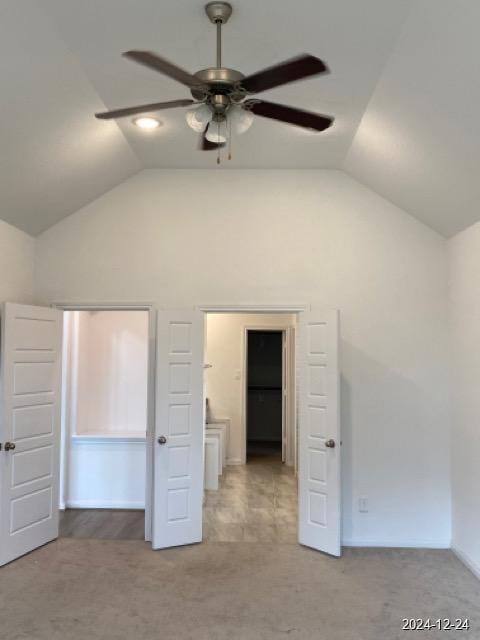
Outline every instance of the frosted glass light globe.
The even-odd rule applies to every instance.
[[[203,104],[198,107],[193,109],[189,109],[186,113],[186,121],[190,128],[197,132],[203,132],[212,118],[213,114],[210,108],[205,104]]]
[[[233,131],[238,134],[243,134],[249,129],[253,122],[254,118],[253,114],[249,111],[242,108],[238,106],[232,106],[229,110],[228,115],[229,119],[230,119]]]
[[[216,144],[221,144],[225,143],[228,137],[227,132],[226,121],[224,121],[219,123],[215,122],[211,123],[204,137],[209,141]]]

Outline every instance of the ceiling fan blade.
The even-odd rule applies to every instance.
[[[165,59],[160,57],[156,54],[148,51],[132,50],[123,53],[122,55],[138,63],[148,67],[169,77],[191,88],[193,87],[197,88],[203,86],[199,79],[191,74]]]
[[[194,100],[188,99],[181,99],[172,101],[147,104],[134,107],[120,109],[103,112],[95,114],[95,117],[99,119],[107,119],[120,118],[132,115],[179,107],[189,106],[194,104]]]
[[[256,93],[315,75],[329,73],[328,67],[323,61],[309,54],[304,54],[260,71],[241,80],[240,85],[249,93]]]
[[[322,131],[331,126],[334,120],[332,117],[306,111],[292,107],[276,103],[253,99],[243,103],[242,107],[247,109],[256,115],[272,119],[316,131]]]
[[[207,151],[216,150],[220,148],[224,148],[226,146],[225,143],[220,144],[214,143],[210,141],[206,138],[206,134],[210,125],[208,124],[205,130],[201,135],[200,143],[198,148],[203,151]]]

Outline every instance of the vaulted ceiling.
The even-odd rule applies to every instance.
[[[475,0],[417,0],[412,10],[379,80],[355,137],[344,166],[351,175],[446,236],[450,236],[480,219],[480,39],[478,35],[480,20],[480,3]]]
[[[475,30],[480,20],[480,4],[472,0],[302,0],[293,2],[233,0],[234,14],[224,29],[224,64],[248,73],[306,51],[328,61],[332,74],[264,92],[263,98],[335,115],[335,126],[320,135],[259,118],[247,133],[234,139],[233,156],[222,168],[340,168],[446,236],[480,219],[478,203],[480,150],[478,59],[480,46]],[[214,64],[214,29],[204,14],[202,0],[26,0],[0,3],[0,89],[2,97],[0,136],[2,170],[0,174],[0,218],[35,235],[145,167],[218,169],[213,154],[198,151],[196,134],[186,126],[184,109],[161,112],[162,127],[152,133],[141,132],[130,120],[101,122],[92,115],[102,109],[189,97],[183,86],[123,59],[120,52],[134,48],[154,50],[192,72]]]

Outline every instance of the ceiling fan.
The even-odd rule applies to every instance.
[[[247,76],[236,70],[222,66],[222,25],[226,24],[232,13],[232,6],[227,2],[215,2],[207,3],[205,10],[211,22],[216,25],[217,42],[216,53],[216,66],[198,71],[193,75],[152,52],[136,50],[124,52],[123,56],[176,80],[189,88],[193,99],[182,99],[113,110],[95,114],[98,119],[113,119],[178,107],[194,107],[187,111],[186,120],[191,128],[202,134],[200,146],[201,150],[218,150],[231,140],[232,127],[236,133],[243,133],[249,128],[255,115],[302,127],[315,132],[326,130],[333,122],[333,118],[293,107],[249,97],[254,94],[304,78],[329,72],[325,63],[312,55],[304,54]]]

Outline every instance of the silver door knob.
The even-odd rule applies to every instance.
[[[4,446],[5,451],[7,451],[14,450],[16,446],[15,443],[11,442],[6,442]]]
[[[162,445],[166,444],[167,440],[167,438],[163,435],[158,438],[158,442],[161,446]]]
[[[330,439],[325,442],[325,446],[329,448],[334,448],[336,443],[335,442],[333,439]]]

